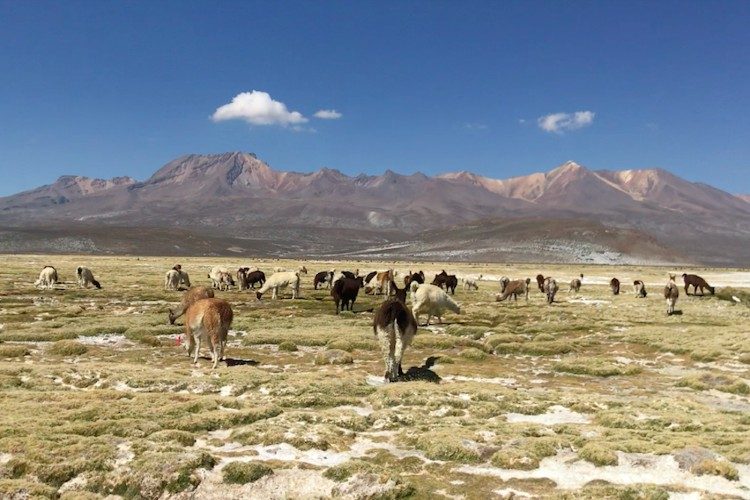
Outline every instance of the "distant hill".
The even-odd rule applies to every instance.
[[[65,175],[51,184],[0,199],[0,251],[65,251],[160,254],[315,256],[446,259],[483,260],[540,260],[586,262],[688,262],[734,266],[750,265],[750,198],[733,195],[704,184],[689,182],[661,169],[594,171],[569,161],[548,172],[502,180],[461,172],[430,177],[423,174],[403,175],[387,170],[383,175],[354,177],[326,168],[307,174],[274,170],[253,154],[237,152],[212,155],[187,155],[169,162],[142,183],[126,176],[107,180]]]

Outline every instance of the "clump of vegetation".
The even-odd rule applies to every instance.
[[[676,385],[680,387],[689,387],[693,389],[703,391],[703,390],[714,389],[724,392],[742,395],[746,395],[750,394],[750,386],[740,379],[736,377],[723,374],[714,374],[706,373],[698,376],[693,376],[683,377]]]
[[[2,344],[0,347],[0,358],[14,358],[23,357],[30,354],[30,352],[28,348],[22,345],[10,345]]]
[[[288,341],[284,341],[280,343],[279,342],[278,347],[279,351],[290,352],[294,352],[298,351],[298,347],[297,346],[294,342]]]
[[[735,297],[739,299],[740,303],[746,305],[750,305],[750,292],[730,287],[726,287],[720,289],[715,292],[715,296],[721,300],[729,301],[733,303],[737,303]]]
[[[710,459],[706,459],[695,465],[691,470],[694,474],[701,475],[712,475],[721,476],[729,480],[734,481],[739,480],[739,474],[736,468],[730,462]]]
[[[47,350],[48,353],[61,356],[79,356],[86,353],[89,349],[84,345],[79,342],[72,340],[60,340],[53,343]]]
[[[329,341],[326,347],[331,350],[339,350],[349,352],[351,352],[355,349],[351,342],[341,339]]]
[[[600,443],[592,442],[588,443],[578,450],[578,456],[582,459],[592,463],[598,466],[614,465],[618,465],[618,458],[615,452],[611,449]]]
[[[273,469],[261,463],[255,462],[231,462],[222,469],[224,483],[241,484],[252,483],[265,476],[273,474]]]
[[[314,361],[315,365],[327,365],[325,364],[338,365],[349,364],[353,363],[353,356],[344,350],[336,349],[328,349],[317,354]]]
[[[637,366],[616,364],[603,359],[591,358],[579,358],[557,363],[552,367],[554,371],[579,375],[587,375],[599,377],[608,377],[622,375],[632,375],[640,373],[643,370]]]
[[[375,472],[379,469],[374,463],[354,459],[337,466],[330,467],[323,472],[323,476],[337,482],[343,482],[350,478],[352,475],[363,472]]]
[[[462,350],[459,354],[461,357],[475,361],[479,361],[483,360],[488,356],[485,352],[479,349],[473,347]]]

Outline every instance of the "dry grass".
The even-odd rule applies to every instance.
[[[479,291],[456,290],[462,315],[447,314],[445,324],[419,330],[402,368],[422,366],[428,356],[437,358],[433,373],[443,379],[440,384],[419,380],[382,385],[383,360],[371,327],[372,312],[382,299],[360,294],[353,314],[336,315],[327,290],[312,291],[312,275],[325,268],[374,270],[390,264],[305,262],[311,273],[303,278],[302,300],[256,301],[250,292],[217,293],[231,302],[236,315],[226,352],[230,362],[211,372],[207,358],[194,367],[175,339],[182,327],[167,325],[167,309],[179,303],[180,293],[162,291],[163,272],[174,264],[171,259],[125,257],[5,256],[0,277],[0,497],[95,498],[113,494],[131,498],[159,498],[194,491],[198,499],[208,491],[225,498],[263,496],[292,469],[312,476],[299,484],[326,486],[329,495],[354,492],[354,496],[431,498],[444,494],[486,499],[505,487],[539,496],[666,498],[669,491],[691,491],[685,486],[590,484],[574,492],[557,490],[550,479],[502,479],[497,475],[472,475],[458,470],[465,465],[526,472],[564,452],[597,466],[616,466],[619,452],[665,455],[690,446],[704,447],[719,458],[698,464],[693,471],[699,479],[714,476],[741,487],[743,464],[750,464],[750,337],[745,289],[717,290],[717,297],[680,297],[681,316],[668,317],[658,293],[640,300],[627,293],[613,298],[605,282],[616,275],[625,283],[644,278],[651,291],[665,280],[666,268],[470,265],[392,263],[397,270],[424,269],[429,278],[444,268],[456,272],[524,278],[541,273],[565,282],[579,274],[602,277],[602,285],[584,284],[579,294],[558,294],[559,302],[548,307],[539,292],[532,291],[529,302],[495,303],[496,283],[481,282]],[[42,265],[55,264],[66,283],[55,290],[36,290],[31,285]],[[205,269],[215,264],[238,265],[225,259],[194,258],[180,260],[195,284],[204,284]],[[102,281],[103,290],[79,290],[74,284],[73,269],[85,262]],[[553,407],[562,406],[588,423],[555,421]],[[264,268],[296,267],[297,262],[242,261]],[[521,414],[529,418],[510,421],[506,414]],[[304,498],[306,489],[290,495]]]

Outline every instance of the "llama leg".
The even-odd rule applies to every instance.
[[[395,339],[394,360],[394,365],[392,368],[392,381],[397,380],[398,376],[402,374],[401,366],[402,356],[403,358],[404,347],[402,335],[398,328],[397,324],[394,320]]]
[[[201,338],[197,337],[195,340],[195,350],[193,360],[194,364],[197,364],[200,351],[201,342]]]

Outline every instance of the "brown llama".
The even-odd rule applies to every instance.
[[[612,278],[610,281],[610,288],[614,296],[615,295],[619,295],[620,291],[620,281],[616,278]]]
[[[538,274],[536,277],[536,281],[540,292],[544,293],[544,286],[545,278],[542,274]]]
[[[191,305],[199,300],[214,297],[214,289],[203,286],[197,286],[189,289],[183,294],[180,306],[176,311],[169,308],[169,312],[168,316],[170,324],[174,324],[175,320],[184,314]]]
[[[233,313],[230,305],[226,300],[215,298],[208,298],[197,301],[189,307],[186,313],[185,331],[188,342],[188,355],[193,355],[193,362],[197,364],[199,356],[201,344],[205,340],[208,344],[213,362],[212,369],[217,367],[219,360],[223,359],[226,345],[228,332],[233,319]]]
[[[575,278],[571,280],[569,289],[568,293],[573,292],[578,293],[581,287],[582,282],[583,274],[580,274],[580,278]]]
[[[689,286],[693,286],[693,295],[697,295],[698,288],[700,290],[702,295],[704,295],[704,288],[708,290],[712,296],[715,292],[715,288],[709,285],[704,278],[694,274],[687,274],[683,273],[682,276],[684,283],[685,294],[689,296]]]
[[[520,280],[508,281],[503,288],[502,293],[496,296],[496,301],[500,302],[512,296],[516,302],[519,295],[525,295],[526,302],[528,301],[530,278],[525,279],[527,280]]]
[[[381,346],[386,367],[385,376],[386,381],[395,382],[404,374],[401,365],[405,349],[410,345],[417,331],[417,322],[412,312],[406,305],[406,298],[407,288],[399,289],[394,282],[391,287],[395,290],[395,297],[389,299],[382,303],[375,313],[373,320],[373,331]]]

